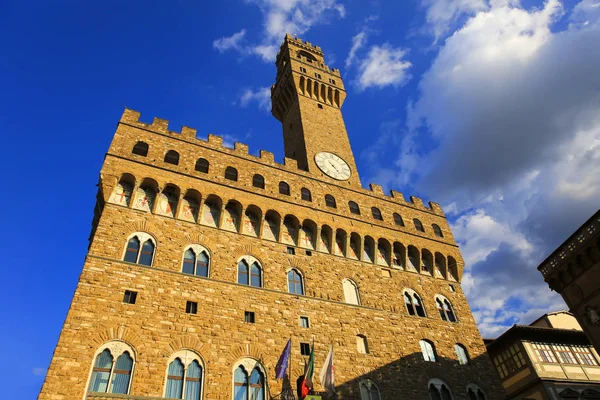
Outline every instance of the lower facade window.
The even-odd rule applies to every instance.
[[[191,351],[187,350],[183,350],[175,354],[175,358],[169,363],[167,374],[167,379],[165,391],[165,397],[169,398],[191,400],[200,400],[202,395],[203,383],[203,369],[199,357]]]
[[[243,365],[239,365],[234,372],[234,400],[265,400],[265,388],[264,375],[258,366],[254,367],[249,374]]]
[[[128,394],[134,362],[132,355],[134,351],[122,342],[114,341],[106,344],[102,350],[96,356],[89,385],[88,391],[102,393]]]
[[[428,385],[428,389],[429,395],[431,400],[453,400],[452,394],[447,384],[439,379],[435,378],[429,381]]]
[[[371,379],[366,378],[360,381],[359,385],[360,389],[361,400],[381,400],[379,389],[375,382]]]

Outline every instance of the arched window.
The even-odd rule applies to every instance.
[[[134,146],[132,150],[132,154],[134,154],[142,156],[147,156],[148,150],[149,147],[147,143],[139,141]]]
[[[360,381],[359,386],[360,390],[361,400],[381,400],[380,392],[378,387],[372,379],[366,378]]]
[[[134,350],[123,342],[117,341],[111,341],[100,347],[97,353],[92,370],[92,374],[88,388],[88,392],[128,394],[134,362]]]
[[[415,218],[414,220],[413,218],[414,225],[417,230],[421,232],[425,232],[424,228],[420,220]]]
[[[166,386],[165,389],[165,397],[170,398],[190,400],[199,400],[202,398],[203,384],[203,372],[204,370],[202,361],[197,354],[189,350],[182,350],[177,352],[170,357],[170,361],[168,365]]]
[[[332,195],[328,194],[326,195],[325,196],[325,202],[327,207],[336,208],[336,201],[334,197]]]
[[[225,173],[225,179],[227,179],[233,181],[237,181],[238,179],[238,170],[230,166],[226,168]]]
[[[204,173],[208,173],[209,171],[209,161],[203,158],[199,158],[196,162],[195,167],[195,171],[201,172]]]
[[[455,322],[457,321],[453,309],[449,300],[444,297],[438,294],[435,299],[437,308],[443,321]]]
[[[267,389],[265,379],[265,371],[258,361],[251,359],[243,359],[238,362],[233,375],[234,380],[233,391],[233,400],[265,400]]]
[[[173,150],[169,150],[165,155],[164,160],[165,163],[173,164],[174,165],[178,165],[179,163],[179,153]]]
[[[253,187],[258,187],[256,188],[264,189],[265,187],[265,181],[263,176],[259,174],[255,174],[253,177]]]
[[[289,185],[285,182],[281,181],[279,184],[279,193],[285,195],[290,195],[290,189]]]
[[[437,357],[433,343],[427,340],[420,340],[420,345],[423,357],[425,361],[433,362],[437,361]]]
[[[431,400],[453,400],[453,397],[449,388],[444,382],[436,378],[434,378],[429,381],[428,386],[428,390]]]
[[[306,188],[302,188],[301,191],[301,199],[307,201],[312,201],[312,196],[310,190]]]
[[[155,247],[154,240],[148,233],[139,232],[134,234],[129,238],[123,259],[124,261],[149,266],[153,265],[152,264]],[[141,246],[141,252],[140,249],[140,244]]]
[[[209,264],[210,258],[209,253],[206,249],[201,246],[197,245],[191,245],[184,251],[184,255],[182,269],[183,273],[197,276],[208,277],[209,269]]]
[[[407,310],[410,315],[416,315],[420,317],[426,317],[425,311],[420,297],[417,293],[410,289],[406,289],[403,294],[404,299]]]
[[[455,344],[454,348],[457,355],[458,359],[460,365],[465,365],[469,363],[469,360],[468,353],[465,347],[461,344]]]
[[[293,269],[288,272],[288,289],[289,293],[300,295],[304,295],[303,280],[301,274],[297,270]]]
[[[432,226],[434,233],[437,237],[441,237],[442,238],[444,237],[441,228],[436,224],[432,224]]]
[[[369,349],[367,340],[366,336],[362,335],[358,335],[356,336],[357,346],[357,351],[362,354],[369,354]]]
[[[393,216],[395,225],[400,226],[405,226],[404,222],[402,218],[398,213],[394,213]]]
[[[348,203],[350,211],[353,214],[360,215],[360,209],[358,205],[358,204],[353,201],[351,201]]]
[[[349,304],[360,305],[360,300],[359,291],[356,283],[346,278],[343,282],[343,286],[344,296],[345,302]]]
[[[244,256],[238,263],[238,283],[241,284],[248,285],[256,287],[262,287],[262,268],[257,260],[250,256]]]
[[[373,218],[377,220],[379,220],[383,221],[382,215],[380,210],[376,207],[372,207],[371,209]]]

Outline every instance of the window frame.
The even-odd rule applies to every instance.
[[[421,221],[417,218],[413,218],[413,222],[414,226],[417,231],[422,232],[424,233],[425,231],[424,227]]]
[[[254,174],[253,177],[252,182],[252,186],[256,188],[263,189],[265,189],[265,181],[264,176],[263,176],[259,174]]]
[[[211,267],[212,255],[209,249],[199,244],[191,244],[184,247],[182,255],[182,262],[181,273],[188,275],[206,278],[210,278]],[[194,254],[193,273],[189,274],[189,273],[184,272],[184,268],[186,261],[185,254],[187,250],[191,250]],[[209,261],[206,264],[206,276],[200,275],[198,274],[198,270],[199,258],[202,253],[205,253]]]
[[[134,145],[131,151],[131,155],[132,154],[138,155],[143,157],[147,157],[149,149],[149,144],[143,141],[137,141]],[[138,145],[141,145],[143,148],[143,154],[139,153],[141,152],[136,152],[136,150],[138,147]]]
[[[125,342],[120,340],[110,340],[98,347],[91,360],[91,366],[86,386],[86,397],[88,393],[113,393],[112,388],[114,384],[114,377],[116,368],[116,364],[118,360],[123,354],[127,352],[132,360],[132,364],[129,373],[129,380],[127,386],[126,395],[130,393],[137,358],[137,354],[132,346]],[[106,390],[105,392],[91,392],[92,379],[94,375],[96,362],[99,355],[106,350],[108,350],[112,358],[112,364],[109,373]]]
[[[128,263],[133,264],[152,267],[155,259],[157,247],[157,241],[153,236],[148,233],[144,232],[135,232],[126,239],[125,248],[122,254],[121,260]],[[130,261],[126,261],[125,258],[127,253],[130,240],[135,237],[139,241],[139,247],[137,253],[135,262]],[[149,240],[153,245],[153,250],[150,262],[150,264],[141,264],[140,260],[142,256],[144,244]]]
[[[182,380],[182,390],[180,399],[185,399],[186,382],[187,372],[190,365],[195,361],[198,363],[201,370],[199,399],[202,400],[204,397],[204,387],[206,372],[206,367],[203,358],[196,351],[189,349],[181,349],[171,355],[167,361],[166,364],[165,376],[163,384],[164,389],[163,392],[163,397],[167,399],[167,386],[169,374],[169,368],[171,364],[175,359],[179,359],[182,364],[184,370]]]
[[[384,220],[381,212],[379,208],[377,207],[371,207],[371,210],[372,216],[375,220],[382,221]]]
[[[234,400],[235,396],[235,389],[236,385],[235,378],[235,373],[238,368],[242,367],[245,373],[246,379],[246,399],[241,400],[251,400],[250,379],[252,373],[256,368],[262,375],[262,386],[263,398],[258,400],[266,400],[269,392],[269,387],[267,377],[268,377],[266,369],[259,360],[245,356],[244,358],[237,360],[233,365],[231,372],[231,379],[232,387],[231,393]]]
[[[356,202],[352,201],[349,201],[348,204],[350,213],[356,215],[361,215],[360,207],[359,206]]]
[[[196,160],[196,161],[194,169],[196,172],[205,173],[209,173],[210,167],[210,162],[205,158],[201,157]],[[201,167],[200,169],[198,166],[198,164],[202,162]],[[205,165],[204,166],[204,161],[207,164]]]
[[[467,347],[460,343],[455,343],[454,347],[457,358],[459,365],[466,365],[470,364],[470,359]],[[461,354],[459,354],[459,350],[457,349],[461,349],[461,352],[462,350],[464,356],[464,360],[461,360]]]
[[[288,293],[298,296],[305,296],[305,290],[304,277],[301,271],[295,268],[287,270],[287,279]],[[292,277],[294,278],[298,277],[298,280],[292,279],[290,282],[290,274],[296,274]],[[297,285],[300,285],[300,289],[301,293],[298,293],[296,290]],[[290,292],[290,284],[292,284],[294,289]]]
[[[381,392],[376,382],[372,378],[366,377],[359,381],[359,388],[360,400],[381,400]],[[363,398],[363,386],[368,392],[372,393],[367,393],[369,398]],[[373,386],[376,390],[377,398],[373,398],[372,391]]]
[[[278,185],[278,190],[279,194],[287,196],[289,196],[291,195],[291,191],[290,187],[288,183],[284,181],[280,181]]]
[[[304,187],[301,190],[301,200],[312,202],[312,196],[311,192],[308,188]]]
[[[337,205],[336,200],[334,196],[330,194],[327,194],[324,196],[325,200],[325,205],[328,207],[332,208],[337,209]]]
[[[403,293],[403,300],[405,304],[407,311],[410,316],[416,316],[422,318],[428,318],[427,313],[425,309],[422,297],[414,290],[409,288],[405,288],[402,293]],[[415,304],[415,301],[418,301],[420,308]],[[413,313],[410,312],[409,305],[412,307]],[[410,303],[407,302],[407,297]],[[421,311],[419,314],[419,308]]]
[[[259,260],[252,256],[248,255],[245,255],[237,259],[236,268],[236,272],[237,276],[236,283],[242,285],[253,287],[264,288],[264,269],[263,265]],[[259,276],[260,282],[259,286],[252,285],[252,267],[254,263],[256,263],[260,272]],[[239,280],[240,273],[239,270],[239,266],[242,262],[246,265],[247,269],[247,275],[248,283],[240,283]]]
[[[438,311],[442,320],[447,322],[456,323],[458,322],[458,318],[457,318],[455,310],[454,310],[451,302],[444,296],[437,294],[434,298]]]
[[[439,359],[435,346],[435,344],[431,341],[427,339],[422,339],[419,341],[420,349],[421,347],[421,352],[425,362],[438,362],[438,357]],[[426,347],[429,346],[428,348]]]
[[[165,154],[163,161],[165,163],[178,166],[180,161],[180,155],[176,150],[170,149]]]
[[[238,182],[239,176],[238,171],[235,167],[229,166],[228,165],[225,169],[224,174],[224,179],[229,180],[234,182]]]
[[[444,236],[440,226],[434,223],[433,225],[432,223],[432,228],[434,233],[436,237],[444,238]]]

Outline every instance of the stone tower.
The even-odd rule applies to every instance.
[[[89,248],[72,302],[40,394],[39,400],[78,399],[260,399],[283,398],[282,390],[295,391],[313,342],[315,355],[315,393],[324,392],[317,375],[331,346],[334,352],[337,399],[414,399],[441,398],[468,399],[467,387],[476,388],[490,400],[502,398],[496,376],[460,285],[463,261],[440,205],[393,192],[386,196],[379,185],[362,188],[340,110],[346,94],[338,71],[326,67],[321,49],[287,35],[277,58],[277,78],[272,90],[273,115],[283,123],[285,158],[283,164],[276,162],[272,153],[261,149],[259,157],[248,154],[248,146],[237,142],[233,149],[223,146],[222,138],[209,134],[207,140],[198,139],[193,128],[171,131],[166,120],[155,118],[151,124],[142,122],[138,111],[124,110],[101,170]],[[286,380],[275,379],[275,365],[290,337],[292,345]]]
[[[283,125],[285,157],[297,160],[298,167],[331,182],[339,184],[342,180],[356,189],[361,187],[354,158],[341,112],[341,108],[346,95],[339,70],[330,68],[325,63],[323,53],[319,47],[295,38],[287,34],[276,59],[277,73],[276,82],[272,89],[272,113]]]

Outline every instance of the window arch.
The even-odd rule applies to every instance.
[[[325,203],[327,207],[336,208],[336,201],[334,197],[332,195],[328,194],[326,195],[325,196]]]
[[[170,398],[190,400],[199,400],[202,398],[203,386],[204,364],[201,358],[194,352],[190,350],[180,350],[172,355],[169,359],[167,373],[165,388],[165,397]]]
[[[265,181],[263,176],[259,174],[255,174],[253,177],[253,187],[258,187],[256,188],[264,189],[265,187]]]
[[[451,304],[448,299],[440,295],[436,295],[435,299],[438,310],[442,319],[442,320],[452,322],[457,322],[455,314]]]
[[[304,295],[304,289],[303,278],[299,271],[295,269],[291,269],[288,273],[288,289],[289,293],[300,295]]]
[[[233,374],[233,399],[238,400],[265,400],[266,394],[268,391],[266,380],[265,381],[266,372],[263,366],[256,360],[248,358],[246,358],[237,362],[234,367]]]
[[[132,154],[134,154],[146,157],[148,152],[149,147],[148,144],[142,141],[138,141],[134,146],[132,150]]]
[[[179,153],[173,150],[169,150],[165,155],[164,160],[165,163],[173,164],[174,165],[178,165],[179,163]]]
[[[360,298],[359,291],[358,287],[355,282],[349,279],[345,279],[343,282],[343,286],[344,296],[345,302],[349,304],[360,305]]]
[[[417,231],[424,232],[425,232],[424,228],[421,221],[419,219],[415,218],[414,217],[413,222],[415,227]]]
[[[279,184],[279,192],[280,194],[289,196],[290,194],[290,189],[289,184],[288,184],[282,180]]]
[[[301,199],[307,201],[312,201],[312,196],[310,190],[306,188],[302,188],[301,191]]]
[[[254,257],[250,256],[244,256],[238,261],[237,274],[237,283],[257,287],[262,287],[262,268],[259,262]]]
[[[153,265],[152,264],[155,248],[155,241],[150,235],[144,232],[137,232],[129,237],[123,258],[124,261],[149,266]]]
[[[410,289],[405,289],[403,295],[405,303],[407,310],[410,315],[416,315],[420,317],[426,317],[426,316],[422,301],[420,297],[414,290]]]
[[[395,225],[404,227],[405,225],[403,219],[398,213],[394,213],[393,216]]]
[[[432,224],[432,228],[434,232],[434,234],[438,237],[442,238],[444,237],[441,229],[439,225],[435,224]]]
[[[380,392],[378,387],[375,382],[369,378],[365,378],[360,381],[359,386],[360,390],[361,400],[381,400]]]
[[[424,360],[430,362],[436,362],[437,360],[437,356],[434,344],[430,341],[424,339],[419,341],[419,342]]]
[[[446,383],[439,379],[433,377],[428,383],[428,390],[431,400],[454,400],[450,390],[446,384]]]
[[[469,400],[487,400],[487,398],[484,393],[477,385],[470,383],[467,387],[467,392]],[[587,398],[584,393],[584,398]],[[594,398],[598,398],[596,397],[591,397]]]
[[[132,348],[124,342],[118,341],[110,341],[101,346],[96,353],[88,388],[88,392],[128,394],[134,365],[135,354]]]
[[[469,358],[468,353],[466,347],[461,344],[458,343],[454,345],[455,351],[457,355],[458,359],[460,365],[465,365],[469,363]]]
[[[195,171],[201,172],[204,173],[208,173],[210,164],[208,160],[203,158],[199,158],[196,162],[195,167]]]
[[[360,209],[357,203],[353,201],[349,201],[348,206],[349,204],[349,209],[352,214],[360,215]]]
[[[383,218],[380,210],[376,207],[372,207],[371,209],[372,213],[372,217],[377,220],[383,221]]]
[[[207,249],[199,245],[194,244],[189,246],[184,250],[184,254],[182,266],[182,273],[205,277],[209,276],[210,253]]]
[[[238,180],[238,170],[230,166],[228,166],[225,171],[225,179],[236,181]]]

